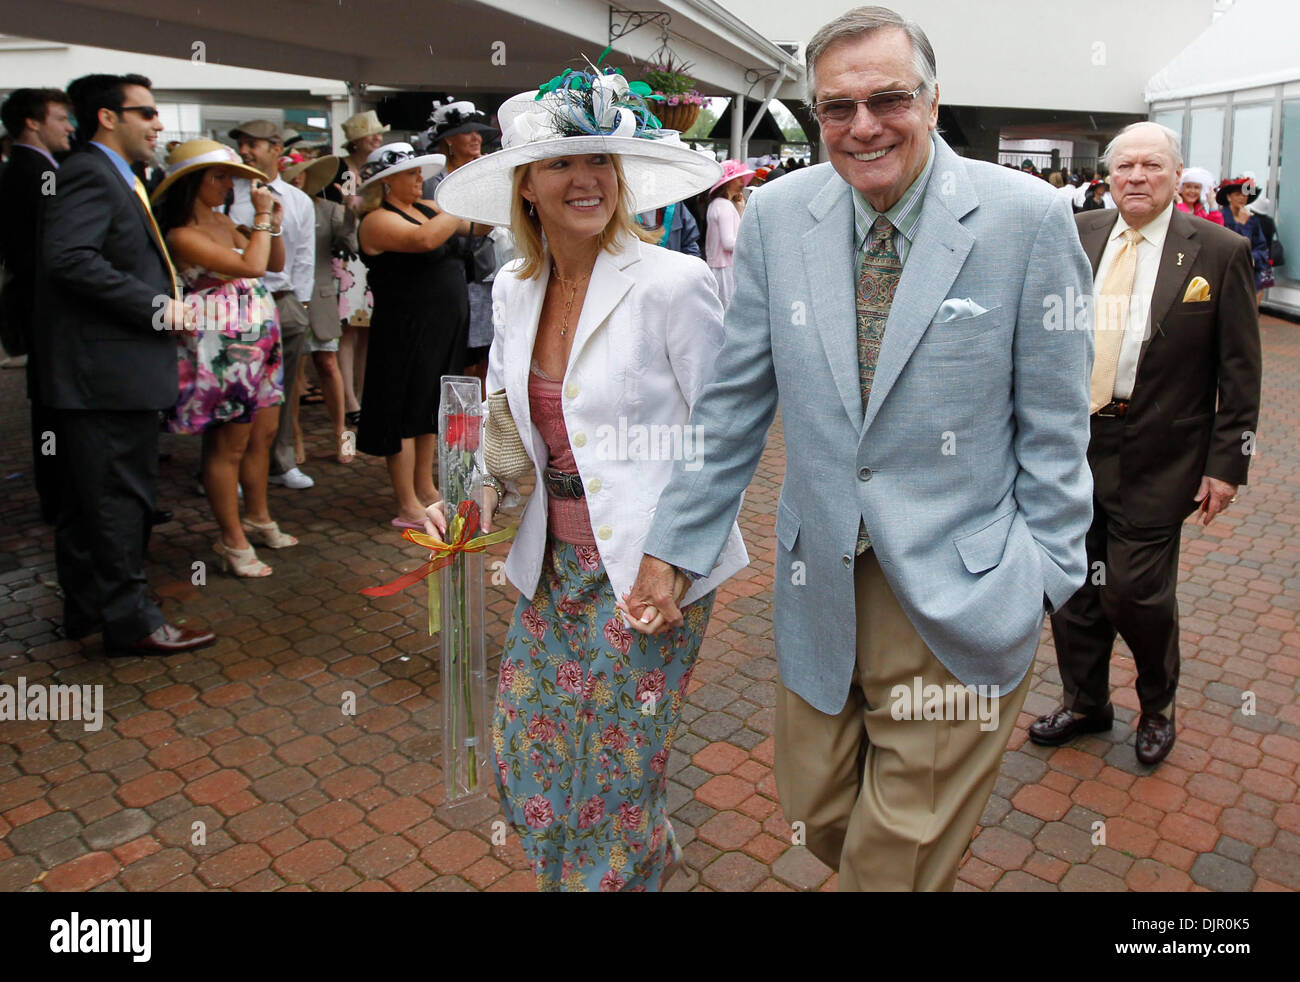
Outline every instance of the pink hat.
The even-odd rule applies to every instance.
[[[739,160],[730,159],[722,162],[723,175],[710,189],[710,194],[734,179],[741,178],[743,182],[742,186],[747,185],[755,175],[755,171],[749,168]]]

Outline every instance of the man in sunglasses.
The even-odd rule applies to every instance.
[[[705,575],[712,569],[760,456],[779,401],[786,447],[785,483],[775,516],[774,629],[779,671],[774,738],[775,778],[785,816],[814,855],[838,871],[841,890],[949,890],[991,791],[1025,694],[1045,611],[1063,604],[1083,581],[1092,482],[1086,461],[1091,322],[1072,308],[1092,284],[1068,203],[1042,180],[957,156],[937,133],[938,89],[933,48],[920,27],[884,7],[850,10],[817,32],[806,49],[810,98],[830,159],[753,193],[741,224],[735,256],[735,290],[714,377],[692,410],[707,449],[701,468],[680,469],[660,500],[628,609],[651,630],[679,624],[676,571]],[[1069,303],[1068,331],[1061,328],[1060,303]],[[1046,322],[1055,297],[1058,323]]]
[[[174,268],[132,164],[152,160],[161,124],[148,79],[138,75],[91,75],[74,80],[67,89],[77,119],[79,148],[63,162],[43,203],[33,319],[41,394],[61,418],[49,450],[59,463],[64,484],[55,536],[57,573],[64,596],[63,630],[68,638],[81,638],[100,631],[109,654],[168,655],[212,644],[215,634],[169,625],[148,592],[143,563],[144,542],[154,505],[158,471],[158,412],[174,405],[179,395],[175,331],[190,328]]]

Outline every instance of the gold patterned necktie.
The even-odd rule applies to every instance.
[[[857,338],[861,395],[864,413],[868,404],[889,313],[901,276],[902,264],[894,242],[894,227],[884,215],[879,215],[869,230],[869,241],[861,262],[856,292]],[[870,545],[870,536],[860,521],[856,552],[860,556]]]
[[[182,296],[177,273],[170,256],[164,239],[154,217],[146,191],[145,187],[137,175],[134,179],[134,190],[143,207],[153,234],[167,264],[172,288],[171,294],[174,299],[181,300]]]
[[[1107,273],[1098,295],[1095,314],[1095,353],[1090,385],[1090,413],[1094,413],[1112,401],[1136,272],[1139,240],[1143,237],[1137,229],[1129,228],[1123,232],[1125,243],[1115,257]]]

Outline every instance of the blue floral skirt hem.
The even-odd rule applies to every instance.
[[[685,608],[682,628],[652,637],[633,631],[620,619],[614,594],[595,546],[576,546],[550,538],[536,595],[519,600],[507,636],[499,675],[499,692],[492,732],[501,802],[536,872],[539,891],[657,891],[672,856],[673,837],[666,810],[666,766],[691,674],[714,603],[713,592]]]

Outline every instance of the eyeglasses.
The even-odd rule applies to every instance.
[[[858,104],[865,104],[872,115],[878,118],[886,118],[899,115],[909,109],[917,95],[925,88],[923,83],[910,92],[901,90],[880,92],[863,99],[832,99],[815,103],[812,108],[814,113],[822,124],[841,125],[851,122],[856,115]]]
[[[158,117],[160,113],[156,107],[152,106],[125,106],[115,111],[120,114],[127,112],[138,112],[143,120],[150,121]]]

